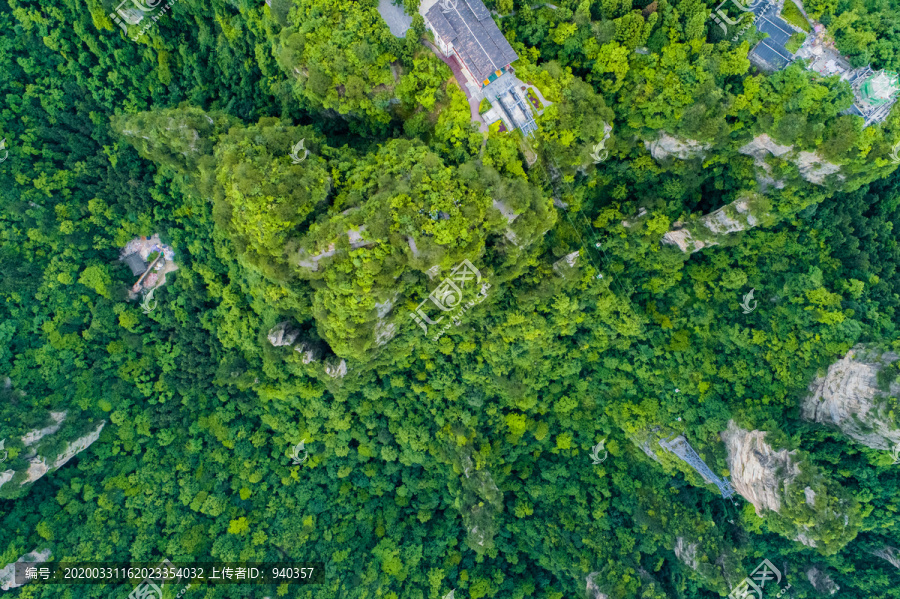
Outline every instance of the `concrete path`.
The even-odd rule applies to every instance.
[[[411,28],[412,18],[404,12],[403,7],[393,4],[391,0],[379,0],[378,10],[394,36],[400,38],[404,37],[407,30]]]

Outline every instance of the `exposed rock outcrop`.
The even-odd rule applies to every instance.
[[[740,428],[730,420],[727,430],[720,435],[726,446],[729,468],[732,475],[732,484],[736,491],[755,506],[757,515],[762,516],[766,510],[778,512],[782,509],[783,488],[788,487],[800,472],[795,453],[786,450],[774,451],[765,441],[766,432],[748,431]]]
[[[53,421],[51,425],[42,429],[31,431],[23,436],[22,439],[23,444],[27,447],[36,443],[46,436],[57,432],[65,419],[68,411],[63,411],[61,412],[50,412],[50,417]]]
[[[766,158],[771,155],[792,163],[798,167],[800,174],[806,181],[818,185],[824,184],[826,176],[840,172],[841,167],[824,159],[815,152],[802,151],[796,152],[793,146],[787,146],[779,144],[765,134],[756,137],[739,149],[739,153],[753,157],[757,166],[770,174],[771,166],[766,162]]]
[[[336,242],[331,242],[326,250],[314,255],[310,256],[305,252],[301,251],[301,258],[298,262],[298,266],[310,269],[315,272],[319,267],[319,261],[324,258],[333,256],[337,253]],[[368,246],[373,244],[374,242],[364,239],[363,234],[365,230],[365,225],[362,225],[357,228],[348,230],[346,233],[351,249],[357,249]]]
[[[727,451],[727,462],[732,475],[731,483],[737,492],[754,505],[757,515],[765,518],[773,530],[810,547],[816,547],[826,554],[834,553],[855,537],[858,530],[859,504],[851,499],[842,497],[839,488],[832,485],[810,463],[802,463],[797,451],[775,450],[765,441],[766,433],[761,431],[748,431],[729,421],[727,430],[720,434]]]
[[[398,297],[399,297],[399,293],[395,293],[391,298],[383,302],[376,302],[375,307],[377,311],[378,317],[383,319],[390,313],[394,306]]]
[[[890,546],[886,546],[881,549],[872,552],[873,555],[887,561],[896,568],[900,569],[900,550]]]
[[[19,488],[34,482],[46,474],[61,467],[77,454],[83,451],[97,440],[106,422],[102,421],[96,429],[83,436],[72,441],[67,445],[63,452],[48,462],[47,456],[37,455],[28,459],[28,467],[18,471],[11,469],[0,473],[0,489],[8,484],[18,474],[24,471],[25,475],[19,482]],[[32,440],[28,447],[37,443],[36,436],[42,431],[33,431],[24,436]],[[59,418],[60,412],[55,412],[60,421],[52,426],[61,425],[63,418]]]
[[[649,151],[654,159],[658,161],[674,156],[682,160],[695,157],[702,157],[712,145],[689,139],[679,139],[661,130],[657,140],[644,142],[645,146]]]
[[[609,599],[608,595],[601,592],[595,581],[596,578],[599,574],[599,572],[591,572],[586,579],[586,591],[588,599]]]
[[[0,590],[7,591],[13,588],[21,587],[23,583],[16,583],[15,578],[15,573],[16,563],[26,563],[30,565],[34,565],[48,561],[52,554],[51,549],[45,549],[41,551],[35,550],[22,556],[15,562],[7,565],[0,570]]]
[[[892,366],[900,357],[892,352],[883,352],[858,346],[849,351],[843,358],[830,366],[825,376],[816,379],[810,386],[810,392],[801,405],[801,415],[806,420],[836,426],[846,435],[871,448],[882,450],[890,450],[900,442],[900,412],[896,398],[900,396],[900,383],[895,380],[884,388],[879,387],[879,373]]]
[[[793,150],[793,146],[789,146],[778,144],[768,134],[763,134],[756,137],[738,150],[742,154],[751,156],[760,161],[765,159],[767,155],[771,154],[777,157],[780,157]]]
[[[803,151],[799,153],[794,162],[798,167],[803,178],[812,183],[819,185],[823,184],[828,175],[840,172],[840,166],[832,163],[820,157],[817,153]]]
[[[396,335],[397,327],[395,323],[388,323],[380,319],[376,324],[374,333],[376,345],[382,346],[388,343]]]
[[[805,572],[810,583],[817,592],[826,594],[829,596],[835,594],[840,588],[831,578],[831,577],[817,566],[812,566]]]
[[[557,274],[562,275],[574,268],[580,255],[580,250],[568,254],[553,264],[553,269]]]
[[[333,359],[326,362],[324,366],[327,375],[333,378],[343,378],[347,372],[347,365],[344,359],[337,360]]]
[[[291,347],[297,352],[301,354],[303,363],[308,364],[319,360],[323,353],[323,347],[317,342],[306,339],[296,342],[301,333],[290,321],[283,321],[279,323],[268,332],[267,337],[271,344],[276,347]]]
[[[480,554],[494,547],[494,538],[498,532],[497,515],[503,511],[503,493],[498,487],[487,464],[481,463],[481,456],[476,454],[473,445],[469,443],[461,446],[454,443],[448,447],[449,453],[447,457],[454,471],[459,474],[459,486],[454,485],[456,495],[454,503],[461,515],[463,524],[467,531],[466,543],[469,548]]]
[[[492,202],[493,207],[499,211],[507,220],[510,224],[520,215],[512,209],[507,206],[501,201],[495,199]]]
[[[394,322],[389,322],[386,318],[391,312],[397,300],[400,296],[399,292],[394,294],[383,302],[375,302],[375,308],[377,313],[378,319],[375,325],[374,332],[375,342],[377,346],[382,346],[388,343],[397,334],[397,326]]]
[[[633,226],[641,221],[643,217],[647,215],[647,210],[645,207],[641,207],[638,212],[635,216],[633,221],[624,220],[620,221],[622,226],[628,228]]]
[[[65,464],[73,457],[86,449],[98,439],[107,421],[101,421],[99,425],[92,431],[86,435],[71,442],[52,464],[51,469],[56,470]]]
[[[695,252],[706,247],[719,244],[716,237],[735,232],[746,230],[755,226],[759,223],[757,202],[748,197],[739,199],[708,214],[684,223],[674,223],[675,228],[665,234],[662,239],[662,243],[676,246],[683,252]]]
[[[290,321],[282,321],[270,330],[267,336],[271,344],[276,347],[289,346],[293,345],[301,332],[293,326]]]
[[[697,543],[686,543],[683,537],[677,537],[674,552],[678,558],[692,569],[696,571],[699,566],[698,552],[699,544]]]
[[[420,257],[420,254],[414,238],[410,236],[407,237],[407,242],[411,252],[412,252],[414,258],[417,259]]]
[[[499,211],[507,220],[508,225],[513,225],[511,224],[521,215],[500,201],[495,199],[493,202],[493,207]],[[511,226],[506,229],[504,235],[510,242],[518,247],[523,247],[516,234],[513,230]]]
[[[308,341],[304,341],[297,344],[293,349],[302,355],[302,363],[307,364],[319,360],[322,353],[322,348]]]

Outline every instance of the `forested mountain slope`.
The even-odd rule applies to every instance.
[[[730,43],[707,18],[714,7],[695,0],[560,2],[552,7],[502,0],[486,2],[520,57],[512,66],[550,101],[534,137],[479,131],[451,71],[420,40],[429,36],[418,14],[405,38],[392,37],[373,0],[174,3],[159,19],[119,26],[106,0],[4,0],[0,5],[0,131],[9,154],[0,164],[0,435],[0,567],[34,551],[58,561],[322,561],[326,583],[280,588],[193,585],[183,597],[434,598],[664,598],[723,597],[766,559],[779,568],[793,597],[900,598],[900,467],[883,447],[896,437],[900,286],[900,176],[890,154],[900,139],[900,109],[875,127],[841,113],[853,103],[847,83],[814,77],[799,64],[766,75],[746,60],[756,30]],[[900,3],[810,3],[807,9],[835,19],[838,45],[892,68],[900,42],[853,33],[888,26]],[[127,299],[135,278],[119,257],[129,239],[156,233],[175,250],[179,268],[156,293],[154,310]],[[469,268],[457,316],[409,317],[461,264]],[[19,599],[128,596],[126,587],[31,585],[6,592]],[[716,477],[731,478],[739,494],[725,500],[711,481],[658,444],[682,434]],[[831,366],[851,360],[855,347],[875,355],[859,383],[847,383]],[[826,397],[839,416],[810,415],[825,381],[837,381]],[[303,440],[309,459],[297,465],[289,454]],[[603,141],[608,157],[592,158]]]

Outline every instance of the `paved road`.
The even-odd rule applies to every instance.
[[[412,17],[405,14],[403,7],[393,4],[391,0],[379,0],[378,10],[384,20],[387,24],[392,34],[396,37],[400,38],[404,37],[407,30],[411,27],[412,21]]]

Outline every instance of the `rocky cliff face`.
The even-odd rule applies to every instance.
[[[56,470],[65,464],[73,457],[86,449],[98,439],[107,421],[101,421],[99,425],[92,431],[86,435],[71,442],[52,464],[51,469]]]
[[[558,275],[563,276],[575,268],[578,259],[580,255],[580,250],[568,254],[553,264],[553,269]]]
[[[31,431],[22,437],[22,441],[26,447],[33,445],[46,436],[57,432],[68,414],[65,410],[61,412],[50,412],[50,416],[52,423],[47,427]]]
[[[43,563],[49,560],[52,554],[49,548],[41,551],[33,551],[22,556],[15,562],[6,566],[0,570],[0,590],[5,591],[22,586],[22,584],[17,584],[15,580],[15,564],[23,562],[33,564]]]
[[[319,261],[325,258],[334,256],[339,251],[336,247],[337,241],[334,241],[324,250],[314,255],[310,255],[306,250],[301,250],[300,255],[300,260],[296,263],[301,267],[306,268],[314,272],[319,270]],[[365,225],[361,225],[355,229],[349,229],[346,233],[351,249],[357,249],[364,247],[370,246],[374,243],[365,239],[363,235],[366,229]]]
[[[25,472],[25,476],[19,482],[19,488],[34,482],[46,474],[63,466],[74,456],[83,451],[97,440],[106,422],[102,421],[94,430],[85,435],[70,442],[62,453],[52,460],[48,460],[46,456],[31,454],[35,457],[28,458],[28,468],[17,470],[11,469],[0,473],[0,488],[5,488],[20,472]],[[41,435],[41,433],[54,427],[58,429],[64,417],[64,412],[62,418],[57,411],[52,418],[60,420],[50,427],[30,432],[23,437],[23,443],[27,438],[30,442],[25,442],[26,448],[35,445],[39,439],[48,434]]]
[[[327,375],[333,378],[343,378],[347,373],[347,362],[343,359],[334,359],[326,361],[324,368]]]
[[[873,555],[887,561],[896,568],[900,569],[900,550],[890,546],[886,546],[881,549],[872,552]]]
[[[817,566],[811,566],[806,572],[808,580],[816,591],[828,596],[834,595],[841,588],[831,578],[827,573]]]
[[[591,572],[586,579],[586,591],[588,599],[609,599],[608,595],[601,592],[596,582],[596,579],[600,572]]]
[[[308,340],[297,341],[301,331],[294,326],[290,321],[281,321],[267,333],[267,337],[270,343],[275,347],[291,347],[302,356],[302,362],[306,364],[319,361],[323,352],[322,348],[318,343]]]
[[[674,223],[674,228],[663,236],[662,243],[676,246],[683,252],[695,252],[706,247],[719,244],[718,237],[735,232],[747,230],[759,224],[761,211],[758,200],[748,196],[735,201],[711,213],[682,223],[678,222]]]
[[[891,449],[900,443],[900,413],[896,398],[900,397],[900,383],[893,381],[888,385],[879,386],[879,373],[891,367],[900,357],[890,352],[885,353],[859,346],[849,351],[845,357],[830,366],[825,376],[816,379],[810,386],[810,392],[801,405],[801,415],[806,420],[835,426],[848,436],[871,448],[883,450]]]
[[[772,530],[808,546],[819,548],[823,553],[833,554],[856,536],[859,517],[859,506],[857,502],[841,496],[840,489],[831,484],[812,464],[802,462],[797,451],[775,450],[765,441],[766,432],[744,430],[729,420],[727,430],[720,434],[726,447],[728,464],[732,477],[731,482],[736,491],[753,504],[758,516],[764,517]]]
[[[767,176],[773,169],[766,159],[770,156],[793,163],[798,169],[800,174],[806,181],[818,185],[822,185],[828,176],[840,172],[840,166],[823,159],[816,152],[795,151],[793,146],[786,146],[777,143],[766,134],[761,134],[737,150],[742,154],[753,157],[757,166],[764,171]],[[776,185],[780,183],[772,180]]]
[[[730,420],[727,430],[720,434],[728,452],[728,464],[732,477],[731,482],[736,491],[755,506],[757,515],[761,516],[768,510],[778,513],[782,507],[783,489],[789,486],[800,472],[795,454],[786,450],[774,451],[765,441],[766,432],[748,431],[740,428]]]
[[[699,543],[687,543],[683,537],[677,537],[674,549],[676,557],[691,568],[691,569],[696,571],[699,565],[698,553]]]
[[[658,139],[654,141],[645,141],[645,146],[651,154],[654,159],[659,161],[673,156],[682,160],[697,157],[701,157],[705,155],[705,151],[711,147],[710,144],[702,143],[698,141],[689,139],[680,139],[669,134],[661,130]]]
[[[291,325],[290,321],[284,321],[279,323],[269,331],[267,337],[271,344],[276,347],[289,346],[293,345],[300,333],[300,331]]]

